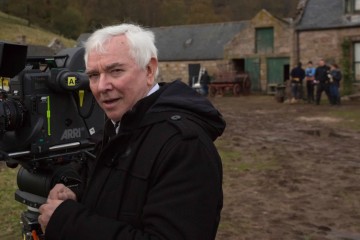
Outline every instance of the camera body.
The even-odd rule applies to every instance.
[[[95,144],[90,140],[92,135],[102,130],[104,119],[104,113],[97,104],[89,88],[89,80],[84,72],[84,48],[66,49],[55,56],[27,58],[24,46],[5,43],[0,43],[0,76],[7,77],[1,74],[11,75],[9,82],[3,85],[0,103],[0,160],[14,159],[25,165],[30,160],[47,158],[52,154],[71,150],[91,147]],[[12,58],[20,59],[20,63],[25,63],[19,73],[20,66],[10,65],[15,69],[11,71],[1,64],[9,60],[15,62]],[[18,55],[14,55],[11,51],[6,51],[7,48],[17,49]]]
[[[15,44],[0,42],[0,161],[5,161],[8,167],[17,167],[20,163],[17,179],[18,189],[15,194],[15,199],[28,206],[28,210],[24,212],[21,217],[23,225],[22,232],[25,239],[34,239],[34,234],[43,240],[43,233],[37,221],[38,214],[36,209],[45,202],[49,192],[56,183],[63,183],[75,192],[79,189],[81,178],[78,171],[89,158],[95,159],[93,152],[96,145],[95,139],[101,134],[105,119],[105,114],[96,102],[90,90],[88,77],[85,73],[84,48],[74,48],[64,49],[55,56],[33,57],[27,56],[27,46]]]
[[[95,147],[94,136],[101,132],[105,121],[104,113],[95,100],[90,90],[88,77],[85,73],[84,48],[71,48],[63,50],[54,56],[34,57],[27,57],[27,46],[0,42],[0,160],[5,161],[9,167],[23,166],[19,171],[17,181],[19,190],[38,196],[46,197],[51,188],[58,182],[73,184],[75,182],[68,180],[76,178],[76,171],[71,168],[69,163],[84,161],[89,157],[94,158],[92,152]],[[42,203],[34,203],[30,200],[19,199],[24,203],[35,207]]]

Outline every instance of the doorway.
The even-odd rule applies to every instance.
[[[283,58],[268,58],[267,61],[267,84],[281,84],[285,83],[285,81],[289,79],[290,75],[290,71],[289,58],[285,57]]]

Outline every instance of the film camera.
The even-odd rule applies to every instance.
[[[23,233],[23,239],[42,239],[43,235],[37,220],[38,214],[37,209],[44,203],[51,188],[57,183],[62,183],[76,191],[81,179],[77,171],[87,159],[94,157],[93,152],[95,145],[91,139],[93,135],[102,130],[104,119],[104,113],[97,104],[90,90],[88,77],[83,72],[84,68],[84,48],[72,48],[66,49],[54,56],[46,57],[27,57],[27,46],[0,42],[0,74],[1,78],[0,103],[0,160],[5,161],[8,167],[16,167],[20,164],[17,179],[18,189],[15,193],[15,200],[27,205],[28,209],[22,213]]]

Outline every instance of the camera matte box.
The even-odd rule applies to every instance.
[[[25,68],[26,61],[27,55],[27,46],[25,45],[15,44],[3,42],[0,42],[0,77],[7,77],[11,78],[15,76],[21,71]]]

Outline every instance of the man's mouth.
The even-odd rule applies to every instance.
[[[106,105],[104,106],[110,107],[114,104],[118,102],[120,98],[116,98],[112,99],[107,99],[102,101],[103,105]]]

